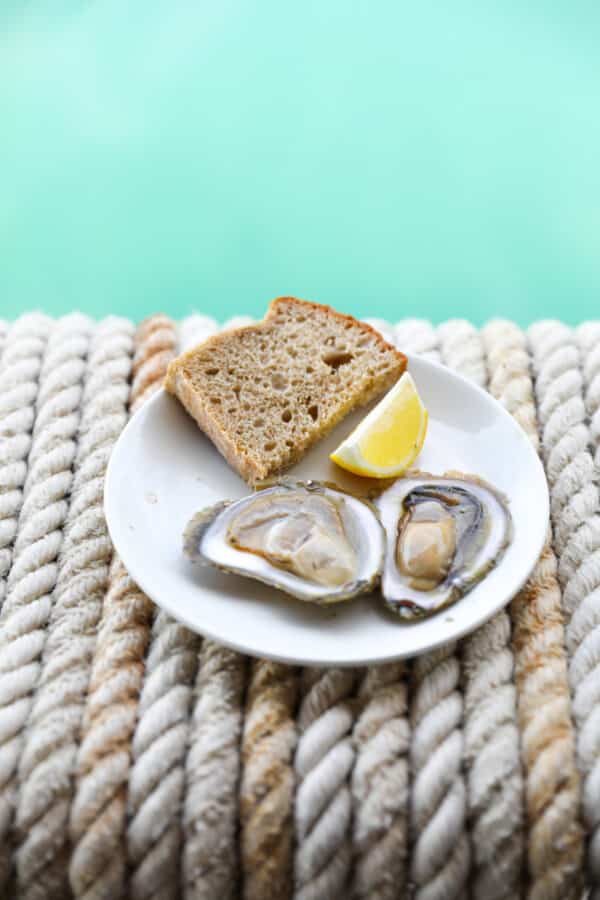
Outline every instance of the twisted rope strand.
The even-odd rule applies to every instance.
[[[8,333],[9,329],[9,324],[4,320],[0,320],[0,371],[1,373],[2,361],[2,356]]]
[[[302,698],[298,718],[300,736],[294,762],[297,784],[295,811],[296,850],[295,857],[295,900],[321,900],[344,895],[349,877],[352,858],[351,839],[351,799],[349,780],[355,757],[351,736],[355,712],[352,700],[357,674],[353,669],[303,669],[301,689]]]
[[[583,371],[585,386],[585,400],[587,412],[590,420],[590,429],[595,448],[595,459],[596,467],[600,472],[600,321],[583,323],[576,331],[576,335],[583,361]]]
[[[184,765],[187,748],[192,687],[196,673],[200,642],[198,637],[164,613],[153,609],[155,615],[145,667],[145,677],[139,698],[138,719],[132,741],[132,764],[129,779],[129,822],[127,830],[128,856],[132,868],[130,890],[131,898],[174,898],[180,896],[180,861],[182,837],[181,812],[184,788]],[[156,373],[161,377],[176,348],[176,334],[174,324],[163,316],[155,316],[140,328],[140,348],[147,348],[146,357],[138,352],[139,367],[135,363],[134,388],[142,386],[141,403],[157,385]]]
[[[238,896],[239,859],[235,838],[238,820],[238,785],[240,774],[240,741],[242,726],[246,661],[241,655],[225,649],[210,641],[205,641],[202,648],[194,693],[195,699],[189,738],[190,746],[186,762],[186,787],[183,816],[184,839],[183,846],[183,876],[184,896],[190,900],[210,900],[217,897],[227,900]],[[217,330],[217,323],[209,317],[193,314],[181,322],[178,340],[183,351],[200,343]]]
[[[152,603],[130,578],[119,558],[115,556],[111,564],[108,590],[103,602],[89,685],[89,692],[83,721],[82,740],[78,755],[76,791],[71,816],[71,836],[74,846],[70,867],[71,886],[76,897],[94,898],[122,896],[125,890],[127,846],[124,836],[126,813],[127,787],[130,763],[129,746],[137,717],[138,701],[144,670],[143,663],[149,639],[153,610]],[[134,336],[133,382],[131,394],[131,411],[135,411],[160,384],[175,343],[174,329],[163,315],[142,322]]]
[[[558,575],[563,591],[563,608],[567,618],[567,648],[569,652],[569,675],[573,700],[573,712],[577,728],[577,759],[583,778],[583,816],[590,835],[588,847],[588,867],[594,900],[600,896],[600,709],[600,531],[598,476],[590,453],[591,433],[586,421],[580,354],[572,332],[561,323],[548,321],[534,324],[528,333],[533,355],[535,383],[542,433],[542,442],[550,488],[554,543],[558,558]]]
[[[247,696],[242,748],[243,767],[240,796],[241,842],[244,894],[245,900],[287,900],[292,896],[293,850],[293,811],[295,780],[292,762],[297,741],[295,715],[298,692],[298,673],[293,667],[256,659],[252,664]]]
[[[529,887],[528,900],[575,900],[581,896],[581,867],[583,852],[583,838],[579,815],[580,784],[575,762],[575,742],[571,715],[561,596],[556,576],[556,558],[551,550],[550,534],[541,557],[527,585],[511,602],[519,722],[526,779]],[[537,450],[539,442],[529,358],[524,334],[510,321],[493,321],[482,332],[490,375],[490,391],[521,424]]]
[[[238,315],[226,320],[221,327],[221,331],[230,330],[245,327],[254,323],[255,321],[253,318],[245,315]]]
[[[406,878],[408,795],[408,755],[410,735],[407,717],[407,695],[402,662],[369,668],[364,675],[358,693],[363,707],[354,727],[353,738],[357,753],[352,778],[354,813],[353,839],[355,863],[353,896],[367,900],[393,900],[404,895]]]
[[[467,808],[472,830],[475,872],[472,882],[474,900],[501,900],[518,897],[523,861],[523,791],[514,679],[514,659],[511,644],[511,627],[508,615],[504,609],[462,643],[462,661],[464,678],[464,758],[467,770]],[[445,363],[483,388],[487,386],[487,375],[481,336],[470,323],[454,319],[439,328]]]
[[[463,710],[459,686],[460,668],[454,644],[417,659],[410,670],[409,693],[409,713],[412,736],[410,756],[413,785],[410,801],[410,835],[412,843],[412,857],[410,861],[410,876],[416,900],[446,900],[463,897],[470,867],[470,849],[465,825],[466,811],[466,793],[461,770],[462,736],[460,728]],[[423,320],[405,320],[396,325],[396,341],[399,348],[411,353],[420,353],[434,359],[439,358],[438,336],[430,323]]]
[[[192,314],[184,319],[180,324],[178,330],[178,342],[181,353],[186,351],[207,339],[211,335],[216,332],[218,327],[216,321],[209,317],[198,314]]]
[[[76,315],[63,318],[52,330],[41,367],[36,413],[28,461],[29,465],[14,545],[12,566],[7,581],[7,591],[0,615],[0,755],[3,761],[0,783],[0,806],[3,812],[0,833],[1,859],[0,868],[6,877],[10,866],[12,843],[11,827],[16,799],[16,772],[23,741],[23,731],[32,703],[32,695],[39,677],[40,663],[57,575],[57,559],[62,540],[72,478],[71,466],[75,455],[75,439],[80,417],[81,387],[89,341],[90,321]]]
[[[411,819],[413,843],[411,873],[417,900],[445,900],[465,897],[470,868],[470,848],[466,828],[466,790],[461,771],[463,737],[461,731],[463,703],[459,688],[460,667],[453,644],[417,658],[412,668],[410,690],[410,722],[412,730],[411,763],[413,782],[411,802]]]
[[[441,362],[437,333],[429,321],[421,319],[405,319],[398,322],[394,328],[394,342],[399,349],[411,353],[416,354],[435,362]]]
[[[195,690],[195,701],[186,770],[187,782],[184,804],[184,822],[185,836],[183,856],[184,896],[187,900],[232,900],[238,896],[239,866],[236,836],[238,821],[238,786],[240,770],[240,741],[242,729],[246,662],[244,657],[208,641],[203,641]]]
[[[12,548],[17,529],[17,524],[23,498],[23,489],[27,473],[28,461],[42,359],[51,325],[51,320],[41,314],[29,314],[17,320],[8,331],[3,353],[0,386],[0,609],[3,603],[6,590],[6,580],[12,561]]]
[[[112,550],[103,514],[103,481],[110,452],[124,424],[131,353],[131,326],[124,319],[108,318],[94,329],[85,374],[70,504],[66,520],[51,611],[38,686],[30,714],[18,774],[20,784],[16,819],[18,847],[16,857],[19,892],[25,898],[60,900],[69,896],[67,877],[68,855],[68,821],[76,747],[91,659]]]

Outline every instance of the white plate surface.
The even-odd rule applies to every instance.
[[[135,414],[121,435],[110,460],[105,485],[105,510],[111,538],[130,574],[153,601],[196,632],[251,655],[311,665],[349,665],[377,663],[417,655],[472,631],[501,609],[525,582],[541,552],[548,522],[549,506],[547,486],[542,466],[527,437],[509,414],[489,395],[442,366],[411,356],[408,364],[430,416],[427,440],[417,463],[420,469],[438,474],[452,468],[486,478],[508,497],[514,522],[514,538],[499,566],[457,604],[415,625],[398,622],[385,611],[377,594],[326,609],[302,603],[256,582],[192,565],[181,554],[181,534],[191,514],[216,501],[241,497],[250,491],[174,398],[161,391]],[[329,437],[319,443],[290,473],[301,478],[334,480],[344,487],[355,481],[330,462],[327,456],[364,416],[364,409],[347,418]]]

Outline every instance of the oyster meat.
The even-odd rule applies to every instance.
[[[433,613],[453,602],[473,588],[499,561],[510,541],[512,530],[512,521],[505,499],[493,488],[478,478],[460,475],[437,476],[415,473],[409,477],[399,479],[379,497],[376,503],[387,537],[387,546],[381,588],[386,605],[395,613],[405,618],[415,618]]]
[[[304,600],[319,603],[337,602],[371,590],[379,580],[385,552],[385,535],[376,513],[370,504],[322,483],[282,481],[236,502],[222,502],[199,513],[189,522],[184,534],[184,550],[191,560],[259,580]]]

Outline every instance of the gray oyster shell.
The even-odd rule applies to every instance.
[[[343,492],[328,484],[314,481],[300,482],[284,479],[235,502],[222,501],[196,514],[189,522],[184,532],[184,554],[194,562],[218,568],[223,571],[258,580],[307,602],[319,604],[334,604],[371,591],[377,584],[381,574],[385,552],[385,535],[373,504]],[[315,495],[326,498],[333,503],[343,527],[343,531],[354,555],[355,564],[353,578],[341,584],[329,585],[315,582],[272,562],[264,556],[232,545],[230,537],[232,524],[239,520],[257,501],[264,505],[270,497],[294,501]],[[324,540],[330,540],[331,528],[323,530]]]
[[[467,593],[499,563],[512,537],[512,520],[505,498],[491,486],[475,476],[452,473],[442,476],[415,472],[399,479],[375,500],[387,538],[386,555],[380,588],[386,605],[395,615],[408,620],[422,618],[450,605]]]

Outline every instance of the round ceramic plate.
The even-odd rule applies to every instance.
[[[379,663],[422,653],[472,631],[501,609],[526,581],[543,547],[550,509],[544,470],[525,433],[491,396],[440,365],[411,356],[408,364],[430,416],[426,443],[417,463],[419,468],[439,475],[451,469],[482,476],[507,496],[514,521],[514,538],[497,568],[459,602],[429,618],[409,625],[393,618],[384,608],[377,593],[327,608],[306,604],[256,582],[194,565],[182,556],[182,531],[193,513],[220,500],[242,497],[250,491],[173,397],[161,391],[136,413],[123,432],[112,454],[105,483],[105,510],[111,538],[131,576],[156,604],[197,632],[237,650],[257,656],[310,665],[349,665]],[[352,415],[308,453],[290,473],[299,478],[325,479],[350,488],[356,480],[329,461],[329,454],[365,414],[364,409]]]

